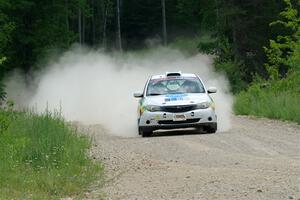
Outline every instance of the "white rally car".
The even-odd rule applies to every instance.
[[[193,127],[202,129],[209,133],[215,133],[217,130],[217,117],[215,113],[215,106],[213,100],[209,94],[216,93],[216,88],[212,87],[207,90],[202,81],[196,74],[184,74],[180,72],[168,72],[164,75],[155,75],[148,79],[143,93],[135,93],[133,97],[140,98],[138,109],[138,122],[139,134],[145,137],[151,136],[154,130],[167,129],[188,128]]]

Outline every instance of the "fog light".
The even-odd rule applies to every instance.
[[[150,121],[148,120],[147,119],[146,124],[150,124]]]
[[[212,117],[210,117],[209,116],[208,121],[212,121]]]

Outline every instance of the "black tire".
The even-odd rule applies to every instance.
[[[138,128],[139,135],[142,135],[142,137],[150,137],[152,135],[153,131],[151,130],[146,130],[148,129],[144,130],[146,129],[139,127]]]
[[[152,135],[152,131],[142,131],[142,135],[141,133],[142,137],[150,137]]]
[[[214,124],[205,128],[206,132],[211,134],[216,133],[217,129],[217,124]]]
[[[137,122],[138,130],[138,134],[141,135],[142,135],[142,130],[139,126],[140,119],[138,119]]]
[[[214,128],[211,127],[207,128],[206,132],[210,134],[212,134],[216,133],[217,130]]]
[[[204,129],[206,132],[207,133],[216,133],[218,128],[218,124],[217,123],[214,123],[210,124],[204,127]]]

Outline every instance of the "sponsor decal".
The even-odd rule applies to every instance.
[[[211,107],[214,111],[216,106],[214,101],[211,97],[210,95],[209,97],[211,101]]]
[[[154,119],[156,120],[160,120],[161,118],[161,116],[160,115],[156,115]]]
[[[139,114],[142,115],[144,113],[145,109],[144,104],[144,100],[140,100],[139,103],[140,104],[139,107]]]
[[[167,96],[166,94],[165,102],[176,101],[178,101],[189,100],[188,95],[189,94],[168,94]]]

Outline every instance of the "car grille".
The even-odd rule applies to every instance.
[[[158,124],[162,125],[166,125],[179,124],[185,124],[192,123],[196,123],[200,121],[200,118],[196,118],[192,119],[188,119],[184,121],[178,121],[168,120],[164,120],[158,121]]]
[[[161,107],[162,111],[166,112],[177,113],[186,112],[191,111],[196,109],[196,105],[183,105],[179,106],[167,106]]]

